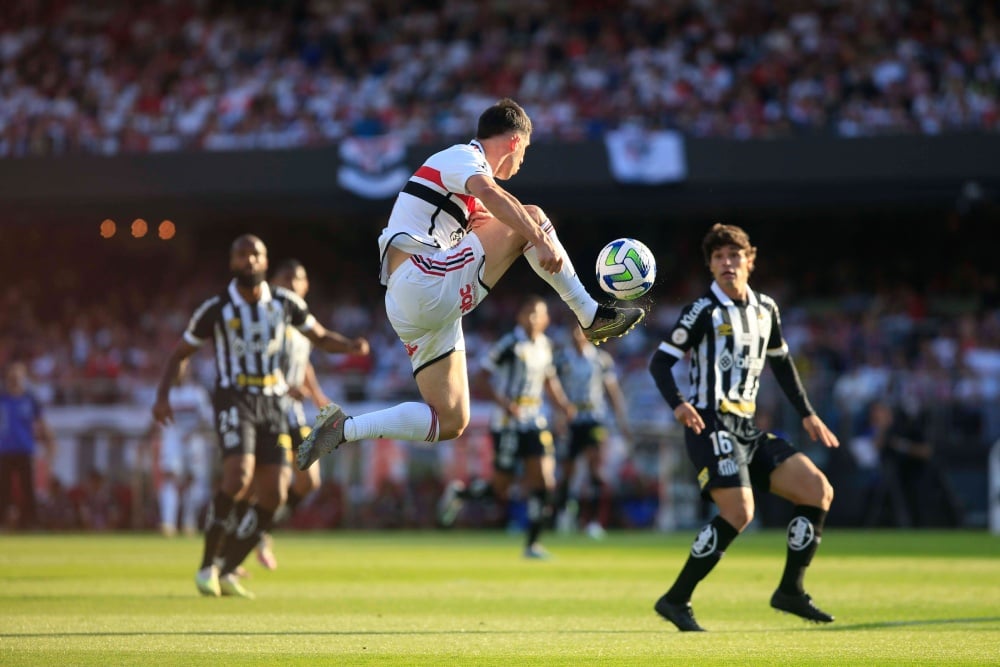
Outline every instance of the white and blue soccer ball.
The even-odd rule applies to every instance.
[[[600,286],[604,291],[617,299],[628,300],[639,298],[648,292],[655,281],[657,267],[655,257],[646,245],[634,239],[628,238],[619,238],[609,243],[601,250],[596,263],[596,275]]]

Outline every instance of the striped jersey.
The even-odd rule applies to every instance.
[[[543,411],[543,396],[545,380],[555,374],[553,363],[553,349],[550,339],[542,333],[534,340],[530,339],[524,329],[520,326],[503,336],[491,347],[482,363],[482,367],[492,374],[493,386],[496,393],[519,405],[519,414],[516,421],[501,408],[497,407],[491,419],[491,429],[498,430],[511,427],[522,429],[545,428],[547,424]]]
[[[572,343],[564,347],[556,354],[555,366],[564,391],[577,410],[574,423],[603,422],[608,419],[609,413],[606,389],[606,382],[617,379],[616,371],[611,354],[592,345],[586,345],[581,352]]]
[[[296,329],[291,327],[286,329],[285,340],[285,358],[284,373],[287,384],[291,387],[300,387],[305,383],[306,370],[310,360],[313,344],[306,336]]]
[[[492,169],[487,161],[481,144],[474,140],[468,144],[458,144],[431,155],[411,177],[397,197],[388,221],[379,238],[380,262],[380,282],[387,285],[388,277],[384,259],[390,245],[410,254],[417,255],[455,247],[466,235],[470,214],[481,206],[476,198],[467,192],[466,184],[471,175],[480,174],[492,177]]]
[[[202,346],[208,339],[213,339],[217,374],[216,388],[230,388],[254,394],[277,396],[286,394],[288,386],[284,375],[285,337],[289,326],[304,332],[312,328],[316,321],[303,300],[291,291],[281,287],[271,289],[267,283],[263,283],[261,297],[256,304],[247,303],[239,293],[234,279],[224,293],[207,299],[194,313],[184,334],[184,339],[193,346]]]
[[[788,346],[781,333],[779,310],[773,299],[748,288],[746,302],[735,303],[714,280],[708,293],[684,308],[667,341],[662,341],[658,349],[681,360],[690,349],[689,375],[690,389],[688,401],[697,408],[730,413],[743,417],[753,417],[759,382],[767,357],[785,357],[788,353]]]

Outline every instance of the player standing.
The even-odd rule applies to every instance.
[[[678,321],[651,359],[650,370],[659,390],[685,430],[685,444],[702,492],[717,504],[720,513],[702,528],[693,544],[689,558],[671,588],[655,603],[655,610],[683,631],[702,631],[689,602],[696,585],[715,567],[729,545],[753,519],[754,505],[752,486],[793,502],[794,515],[787,529],[787,552],[784,572],[770,606],[815,622],[832,622],[834,617],[817,608],[802,586],[805,572],[819,546],[825,520],[833,498],[833,487],[813,462],[782,437],[760,430],[755,423],[755,402],[765,361],[769,361],[777,382],[802,419],[802,426],[812,439],[828,447],[839,447],[839,441],[811,407],[782,335],[778,305],[768,296],[751,290],[747,282],[756,262],[756,250],[745,231],[734,225],[715,224],[702,241],[703,256],[714,279],[707,293],[683,309]],[[671,367],[689,354],[691,389],[687,399],[679,392]]]

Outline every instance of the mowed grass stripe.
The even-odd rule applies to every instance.
[[[711,631],[702,635],[680,634],[651,611],[652,602],[670,583],[687,554],[692,534],[614,533],[597,544],[577,535],[546,540],[556,557],[552,562],[530,562],[520,558],[520,538],[499,533],[278,533],[275,543],[281,567],[273,574],[248,563],[253,575],[246,584],[259,595],[256,601],[200,598],[191,582],[200,552],[199,540],[167,540],[151,535],[3,535],[0,541],[0,664],[400,664],[646,665],[651,664],[1000,664],[1000,539],[978,532],[855,532],[830,529],[806,582],[818,603],[839,617],[833,625],[818,627],[772,611],[766,604],[783,567],[784,535],[767,530],[743,535],[696,593],[694,602],[700,621]]]

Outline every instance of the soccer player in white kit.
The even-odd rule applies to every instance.
[[[470,394],[461,318],[477,306],[517,258],[523,254],[535,272],[549,284],[576,315],[589,340],[598,343],[627,333],[646,315],[642,309],[600,305],[587,293],[545,213],[538,206],[524,205],[497,183],[518,173],[531,139],[532,123],[526,113],[514,100],[502,99],[481,114],[475,139],[467,144],[454,145],[429,157],[410,179],[397,198],[387,224],[379,239],[381,258],[380,280],[387,288],[385,299],[387,317],[407,350],[423,402],[405,402],[383,410],[348,417],[338,405],[332,403],[321,412],[311,433],[298,448],[297,465],[302,470],[344,442],[383,437],[411,441],[435,442],[457,438],[470,421]]]
[[[162,427],[158,460],[162,476],[158,490],[161,534],[170,537],[176,533],[179,517],[183,533],[190,536],[198,533],[198,515],[210,498],[210,487],[215,454],[214,446],[206,436],[206,430],[211,429],[213,422],[213,412],[211,398],[207,389],[192,379],[190,369],[186,369],[179,384],[171,389],[169,394],[174,410],[174,422]]]

